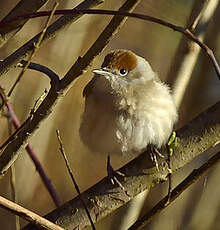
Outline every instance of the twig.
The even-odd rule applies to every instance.
[[[34,63],[35,62],[30,62],[28,66],[26,67],[29,69],[35,70],[43,73],[49,77],[51,81],[51,87],[54,87],[54,85],[57,90],[59,89],[59,82],[60,80],[58,75],[53,71],[47,67],[40,64]],[[21,62],[17,64],[17,67],[24,67],[22,66],[27,65],[27,61],[23,60],[21,60]]]
[[[190,48],[188,45],[189,42],[193,42],[190,40],[186,40],[185,36],[182,36],[178,46],[175,52],[175,55],[173,59],[166,77],[166,81],[171,87],[173,91],[173,85],[175,81],[178,77],[178,73],[185,57],[188,52],[189,52]],[[201,13],[207,4],[207,0],[195,0],[193,4],[191,13],[186,24],[186,28],[190,29],[189,30],[194,32],[199,23],[201,19],[202,13]]]
[[[12,170],[10,170],[11,172],[10,179],[10,183],[12,194],[12,200],[16,203],[18,203],[18,201],[16,189],[16,178],[15,174],[16,176],[15,172],[16,173],[15,169],[15,165],[12,165],[10,169]],[[16,230],[20,230],[21,229],[19,216],[15,215],[15,228]]]
[[[189,19],[187,23],[187,27],[190,31],[194,31],[195,29],[199,23],[202,16],[207,5],[209,1],[210,0],[195,0],[191,14]]]
[[[173,189],[169,198],[170,198],[170,202],[168,204],[166,203],[168,198],[168,196],[166,196],[160,201],[147,213],[143,215],[143,217],[136,221],[129,229],[130,230],[139,230],[141,229],[149,223],[153,217],[164,209],[169,205],[184,192],[187,188],[198,180],[205,172],[216,164],[219,163],[220,157],[220,152],[218,152],[199,168],[198,169],[194,169],[190,175],[185,178],[180,184]]]
[[[60,145],[60,152],[61,152],[65,162],[67,168],[70,176],[74,185],[75,188],[84,207],[89,220],[92,228],[93,230],[97,230],[96,229],[91,216],[86,205],[82,196],[80,190],[76,181],[74,178],[73,173],[71,169],[70,165],[66,156],[63,144],[61,139],[59,130],[56,130],[57,137]]]
[[[28,0],[21,0],[23,1],[19,1],[17,5],[1,20],[4,21],[9,20],[12,18],[21,14],[22,11],[23,15],[25,13],[32,13],[38,10],[39,9],[49,1],[47,0],[32,0],[30,5],[30,1]],[[12,23],[5,28],[0,27],[0,47],[1,47],[13,36],[19,31],[28,20],[29,19],[22,19]]]
[[[17,63],[23,59],[35,48],[34,45],[38,40],[41,33],[39,33],[27,42],[21,47],[19,48],[13,53],[6,58],[5,59],[1,64],[0,62],[0,75],[1,75],[7,72],[10,68],[14,67]],[[49,26],[41,43],[41,45],[52,38],[54,38],[57,34],[63,30],[72,23],[76,21],[84,15],[64,15],[58,19],[53,23]],[[80,9],[85,9],[94,7],[102,3],[103,3],[104,0],[85,0],[75,7],[75,8]],[[0,26],[2,28],[5,26]]]
[[[21,217],[39,227],[50,230],[64,230],[63,228],[49,221],[33,212],[30,211],[19,205],[0,196],[0,207],[1,207]]]
[[[150,21],[164,26],[172,29],[181,33],[187,37],[189,39],[195,42],[196,43],[204,50],[211,60],[214,66],[217,75],[220,80],[220,68],[212,50],[205,44],[198,39],[189,29],[170,23],[161,19],[146,15],[143,14],[133,13],[122,12],[110,10],[102,10],[94,9],[96,10],[88,9],[74,9],[72,10],[58,10],[54,12],[54,15],[75,14],[87,14],[114,15],[118,15],[126,17],[126,16],[129,17],[141,19],[146,21]],[[50,11],[40,11],[42,12],[37,12],[32,14],[22,15],[21,16],[14,19],[15,20],[21,17],[26,18],[34,18],[38,17],[47,16],[50,14]],[[6,23],[5,21],[3,24]],[[0,25],[2,24],[1,22]]]
[[[27,145],[25,148],[28,153],[28,154],[34,163],[35,166],[42,180],[50,195],[54,202],[57,207],[61,205],[61,202],[59,198],[56,193],[55,189],[54,189],[50,179],[47,176],[44,170],[33,149],[30,144],[27,144]],[[20,128],[20,122],[16,114],[13,109],[12,105],[7,101],[6,96],[3,92],[1,85],[0,86],[0,96],[8,110],[9,115],[16,130]]]
[[[168,75],[170,79],[175,79],[172,89],[173,93],[174,100],[177,107],[180,107],[183,98],[188,85],[192,76],[192,72],[195,66],[201,49],[193,41],[189,40],[185,41],[183,37],[176,52],[175,58],[173,59],[173,63],[170,68]],[[203,43],[205,33],[209,23],[210,19],[213,15],[216,9],[219,0],[211,0],[204,6],[207,6],[203,10],[203,15],[202,15],[199,23],[196,28],[195,33],[198,39]],[[197,3],[201,5],[201,2]],[[195,27],[195,22],[194,25]]]
[[[16,189],[16,176],[15,165],[13,164],[10,169],[11,174],[10,175],[10,182],[12,198],[13,202],[18,203],[18,199]],[[10,115],[7,115],[8,127],[8,131],[9,137],[12,133],[12,119]],[[20,223],[19,216],[15,215],[15,226],[16,230],[20,230]]]
[[[10,97],[17,84],[18,84],[21,79],[23,75],[27,69],[32,59],[36,52],[39,48],[47,29],[48,28],[53,16],[55,11],[59,4],[58,2],[55,2],[52,10],[45,24],[44,28],[41,33],[41,34],[38,39],[38,41],[34,44],[34,48],[30,54],[27,61],[23,67],[17,78],[15,82],[9,91],[8,95],[6,96]]]

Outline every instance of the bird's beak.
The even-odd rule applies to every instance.
[[[95,69],[92,71],[93,73],[105,76],[109,76],[111,73],[107,70],[101,68],[99,69]]]

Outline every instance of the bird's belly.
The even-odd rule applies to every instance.
[[[140,153],[150,144],[154,145],[159,148],[166,143],[172,131],[173,125],[176,119],[176,111],[174,106],[168,110],[165,106],[158,106],[158,104],[149,106],[139,106],[138,108],[135,106],[127,106],[122,109],[115,108],[112,98],[108,102],[102,98],[99,100],[93,97],[87,98],[87,100],[80,128],[80,134],[82,142],[93,152],[96,153],[96,152],[110,154],[127,154]]]
[[[81,124],[80,131],[81,139],[88,148],[93,152],[111,154],[133,154],[142,152],[145,147],[149,144],[152,144],[160,147],[158,140],[166,141],[171,131],[170,125],[166,125],[166,121],[155,117],[154,122],[150,122],[150,116],[141,111],[140,114],[135,114],[138,116],[131,116],[122,112],[116,113],[107,113],[105,112],[98,116],[94,113],[94,109],[92,113],[83,116],[83,120]],[[163,122],[163,128],[161,128],[161,122]]]

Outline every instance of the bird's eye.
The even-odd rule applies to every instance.
[[[129,72],[125,69],[120,69],[120,71],[119,72],[121,76],[124,76]]]

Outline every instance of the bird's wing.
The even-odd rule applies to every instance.
[[[94,84],[96,80],[96,76],[92,78],[92,81],[91,79],[85,87],[83,91],[83,97],[87,97],[92,93],[94,86]]]

